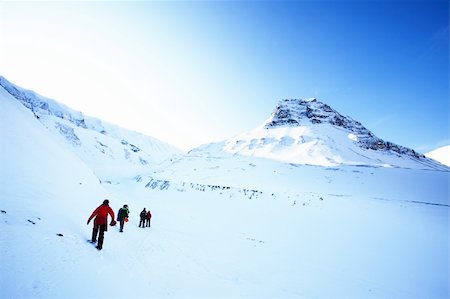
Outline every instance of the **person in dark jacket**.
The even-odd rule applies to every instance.
[[[111,217],[111,221],[110,225],[113,226],[117,223],[114,219],[114,214],[113,210],[109,207],[109,200],[105,199],[99,207],[97,207],[87,221],[88,226],[90,222],[95,216],[91,243],[95,243],[97,239],[97,235],[98,233],[98,242],[96,247],[99,251],[102,249],[104,238],[104,232],[107,231],[107,223],[108,213]]]
[[[145,208],[141,211],[140,216],[140,222],[139,226],[140,228],[142,224],[143,229],[145,227],[145,223],[146,217],[147,212]]]
[[[152,216],[150,210],[149,210],[146,215],[146,226],[148,227],[152,226],[150,224],[150,222]]]
[[[120,232],[123,232],[124,224],[127,220],[129,216],[129,214],[128,205],[124,205],[123,207],[119,209],[117,218],[117,222],[118,220],[120,224]]]

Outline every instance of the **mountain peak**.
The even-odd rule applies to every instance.
[[[298,126],[302,124],[309,123],[316,124],[326,122],[338,126],[344,126],[351,122],[359,125],[362,125],[348,117],[343,116],[328,105],[314,98],[311,98],[306,100],[300,99],[284,99],[280,101],[270,117],[266,122],[264,126],[266,129],[289,126]]]
[[[264,125],[264,129],[271,129],[283,127],[291,127],[308,126],[320,124],[327,124],[344,129],[348,132],[354,142],[360,147],[365,149],[394,151],[399,154],[407,154],[416,158],[424,158],[425,156],[414,151],[414,150],[385,141],[377,137],[360,123],[347,116],[344,116],[326,104],[314,98],[305,100],[301,99],[284,99],[280,101],[268,120]]]

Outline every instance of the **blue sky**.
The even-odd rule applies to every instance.
[[[0,2],[0,74],[20,86],[31,89],[90,115],[145,133],[186,149],[208,142],[221,140],[256,127],[268,117],[280,99],[317,97],[342,113],[359,121],[379,137],[424,152],[449,143],[449,1],[284,1],[122,2]]]

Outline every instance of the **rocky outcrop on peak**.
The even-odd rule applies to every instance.
[[[317,100],[314,98],[309,100],[295,99],[287,99],[280,101],[265,126],[268,129],[283,126],[298,126],[307,121],[313,124],[327,123],[348,129],[349,127],[356,132],[367,133],[371,133],[364,127],[360,123],[348,117],[342,115],[328,105]]]
[[[326,104],[314,98],[306,100],[300,99],[287,99],[281,100],[264,126],[267,129],[289,126],[298,126],[310,124],[321,124],[325,123],[345,129],[354,135],[354,142],[358,144],[361,148],[379,151],[391,151],[401,155],[407,155],[419,159],[427,159],[424,155],[413,150],[381,139],[377,137],[360,123],[347,116],[344,116]]]

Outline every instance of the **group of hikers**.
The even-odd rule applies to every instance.
[[[96,249],[101,250],[103,246],[104,236],[104,232],[107,231],[108,223],[107,219],[109,214],[111,216],[111,220],[110,225],[115,226],[119,221],[120,227],[119,232],[123,232],[125,222],[128,222],[129,212],[128,205],[125,204],[122,208],[120,208],[117,214],[117,221],[115,220],[115,216],[114,212],[109,205],[109,200],[105,199],[101,205],[95,209],[87,221],[88,226],[90,222],[95,216],[93,229],[91,243],[97,243]],[[150,211],[151,210],[147,211],[145,207],[140,214],[140,222],[139,227],[150,227],[150,222],[152,215]],[[98,241],[96,240],[98,235]]]
[[[143,227],[141,228],[147,227],[151,227],[150,223],[151,217],[152,216],[150,210],[148,211],[147,212],[145,207],[141,212],[140,215],[140,222],[139,227]]]

